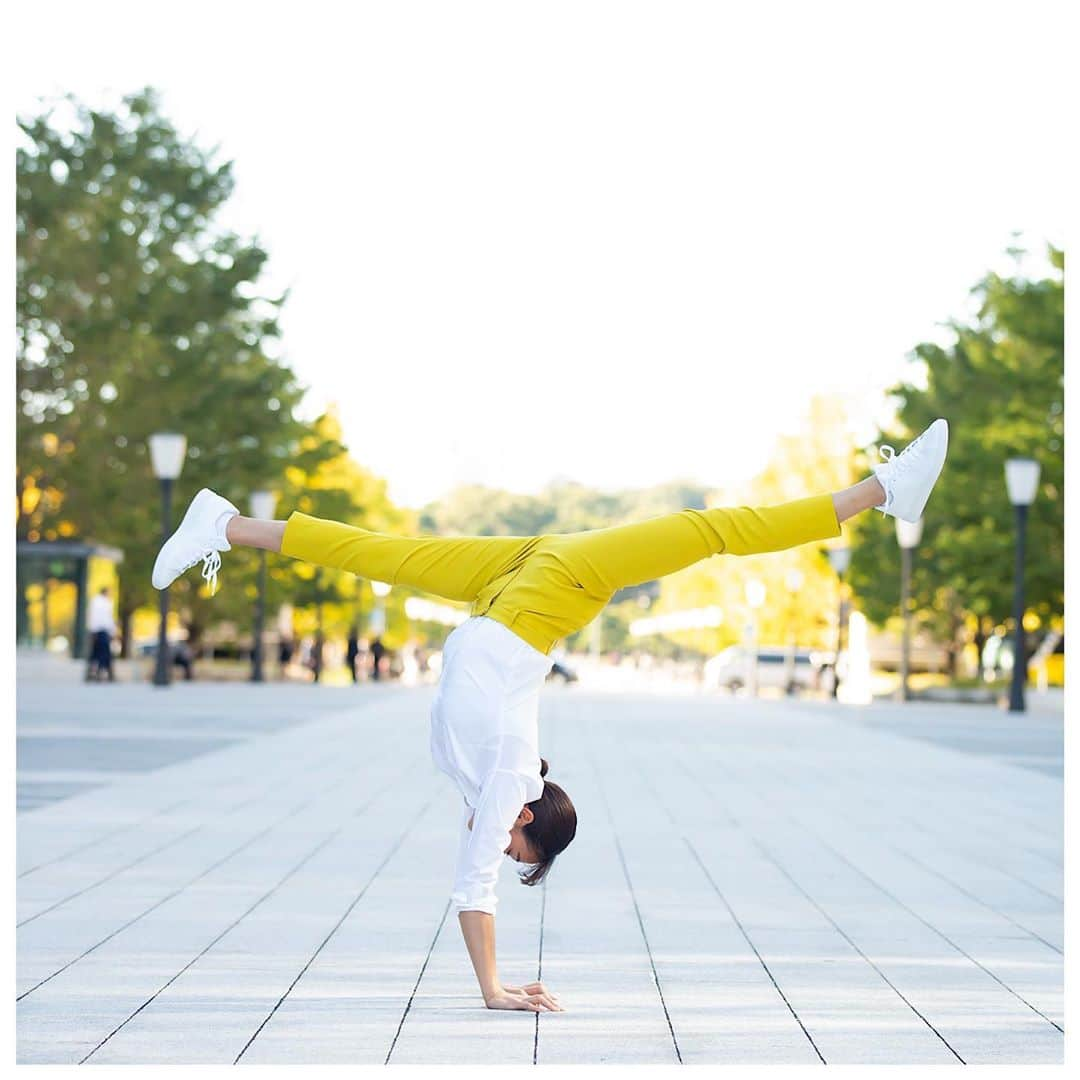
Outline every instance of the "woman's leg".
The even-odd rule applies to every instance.
[[[865,510],[877,507],[885,502],[885,491],[876,476],[871,476],[853,486],[833,494],[832,497],[837,516],[838,522],[842,522]]]
[[[280,552],[282,538],[286,525],[285,521],[269,521],[235,515],[228,522],[226,528],[226,537],[232,546],[245,546],[263,549],[273,552]]]
[[[748,555],[776,551],[841,535],[840,522],[885,500],[884,490],[874,477],[842,491],[762,508],[741,507],[733,508],[689,509],[626,525],[572,534],[553,538],[570,570],[587,590],[609,596],[620,588],[663,577],[714,554]]]
[[[552,537],[573,561],[579,576],[589,577],[588,588],[611,593],[624,586],[666,575],[712,554],[725,553],[742,555],[773,551],[839,535],[839,523],[884,501],[885,494],[875,476],[842,491],[769,508],[687,510],[623,526]],[[228,522],[225,533],[230,544],[260,548],[389,583],[411,585],[447,599],[472,601],[483,587],[525,558],[537,542],[537,537],[410,537],[390,536],[294,512],[287,521],[267,521],[235,515]]]
[[[387,535],[294,511],[286,521],[263,521],[236,515],[227,522],[226,537],[231,544],[261,548],[327,567],[342,569],[370,579],[413,586],[445,599],[471,601],[483,587],[528,555],[537,542],[537,537],[408,537]]]

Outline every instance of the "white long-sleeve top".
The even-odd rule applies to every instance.
[[[102,630],[113,634],[116,629],[113,613],[113,605],[111,600],[108,596],[98,593],[91,598],[88,611],[87,624],[88,630],[93,633]]]
[[[444,645],[442,673],[431,713],[431,752],[437,768],[455,780],[464,800],[451,902],[455,910],[479,910],[494,914],[497,901],[495,887],[513,826],[523,807],[543,795],[538,744],[538,697],[552,661],[497,620],[477,615],[460,624],[448,637]]]

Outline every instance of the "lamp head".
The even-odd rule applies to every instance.
[[[1038,488],[1040,473],[1040,465],[1035,459],[1018,457],[1005,461],[1006,484],[1011,503],[1015,506],[1029,506],[1034,501]]]
[[[183,434],[171,432],[162,432],[151,435],[148,440],[150,451],[152,467],[155,476],[160,479],[177,479],[182,469],[186,452],[186,438]]]

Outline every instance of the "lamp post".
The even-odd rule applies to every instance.
[[[796,659],[796,628],[794,614],[797,595],[802,586],[804,579],[803,571],[796,567],[792,567],[785,574],[785,584],[790,597],[789,610],[789,644],[786,662],[786,693],[790,696],[795,692]]]
[[[260,559],[255,619],[253,658],[251,682],[263,682],[264,642],[265,599],[267,562],[265,549],[260,549],[259,554]],[[252,517],[259,520],[272,520],[276,504],[276,494],[265,489],[251,493],[249,501]]]
[[[152,434],[148,440],[153,473],[161,481],[162,503],[162,544],[167,540],[171,529],[171,502],[173,481],[178,478],[182,469],[186,451],[186,437],[182,434],[170,432]],[[167,653],[168,588],[160,590],[160,620],[157,652],[153,684],[159,686],[170,685],[171,667]]]
[[[1012,458],[1005,462],[1006,484],[1010,500],[1015,509],[1017,536],[1014,584],[1014,603],[1013,607],[1014,629],[1014,654],[1009,706],[1009,712],[1022,712],[1026,710],[1024,691],[1027,671],[1025,635],[1023,619],[1025,605],[1024,592],[1024,570],[1028,508],[1034,501],[1039,483],[1040,467],[1038,462],[1029,458]]]
[[[830,564],[837,575],[839,587],[839,598],[837,640],[834,664],[834,678],[832,690],[832,696],[835,700],[838,696],[839,682],[839,665],[843,642],[843,629],[845,612],[844,577],[850,563],[851,549],[847,545],[828,549],[827,554]]]
[[[917,522],[912,523],[896,518],[895,523],[897,540],[901,550],[902,565],[901,574],[901,609],[903,617],[903,629],[901,663],[901,680],[899,690],[899,700],[906,702],[910,700],[908,680],[910,668],[910,583],[913,555],[914,550],[920,541],[923,529],[923,520],[920,516]]]
[[[751,661],[749,671],[749,692],[751,697],[758,697],[758,609],[763,605],[766,595],[766,589],[764,583],[756,579],[748,579],[745,584],[745,594],[747,602],[751,610],[751,620],[749,624],[751,652]]]
[[[385,633],[386,627],[385,599],[392,590],[392,586],[385,582],[372,580],[370,584],[376,600],[369,625],[370,632],[375,636],[379,636]]]

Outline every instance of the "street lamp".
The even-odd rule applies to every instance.
[[[900,701],[910,701],[908,680],[910,668],[910,583],[913,553],[920,541],[923,529],[923,520],[921,516],[915,524],[896,517],[895,522],[897,540],[901,550],[902,564],[901,587],[901,609],[903,617],[903,630],[901,664],[901,681],[899,691]]]
[[[794,617],[794,612],[797,595],[802,586],[804,579],[803,571],[796,567],[790,567],[785,575],[785,584],[790,597],[789,612],[789,645],[786,663],[786,691],[789,696],[793,694],[795,689],[796,659],[796,623]]]
[[[758,618],[757,611],[763,605],[766,595],[766,589],[764,583],[756,579],[748,579],[745,584],[745,592],[746,600],[751,610],[751,621],[748,628],[750,630],[752,657],[750,667],[749,690],[750,696],[757,698],[758,692]]]
[[[148,440],[153,473],[161,481],[162,503],[162,544],[167,540],[171,529],[171,500],[173,483],[182,470],[186,451],[186,438],[183,434],[168,432],[152,434]],[[160,620],[158,644],[153,685],[169,686],[171,671],[167,651],[168,588],[160,590]]]
[[[263,665],[263,633],[265,613],[266,570],[267,566],[266,549],[260,549],[259,554],[260,560],[256,609],[253,662],[251,682],[264,682]],[[259,520],[273,520],[277,497],[274,492],[263,490],[252,492],[249,500],[252,517]]]
[[[839,591],[839,603],[836,652],[834,662],[834,677],[832,689],[832,696],[835,700],[838,696],[839,682],[839,665],[843,642],[843,630],[846,604],[844,594],[844,577],[850,563],[851,549],[847,545],[828,549],[827,554],[830,564],[838,577]]]
[[[1028,509],[1035,499],[1040,475],[1040,467],[1037,461],[1027,458],[1012,458],[1005,462],[1006,484],[1010,500],[1016,511],[1017,540],[1014,582],[1014,604],[1013,608],[1014,628],[1014,654],[1009,707],[1009,712],[1022,712],[1026,709],[1024,693],[1027,670],[1025,636],[1023,621],[1025,603],[1024,596],[1024,568]]]

